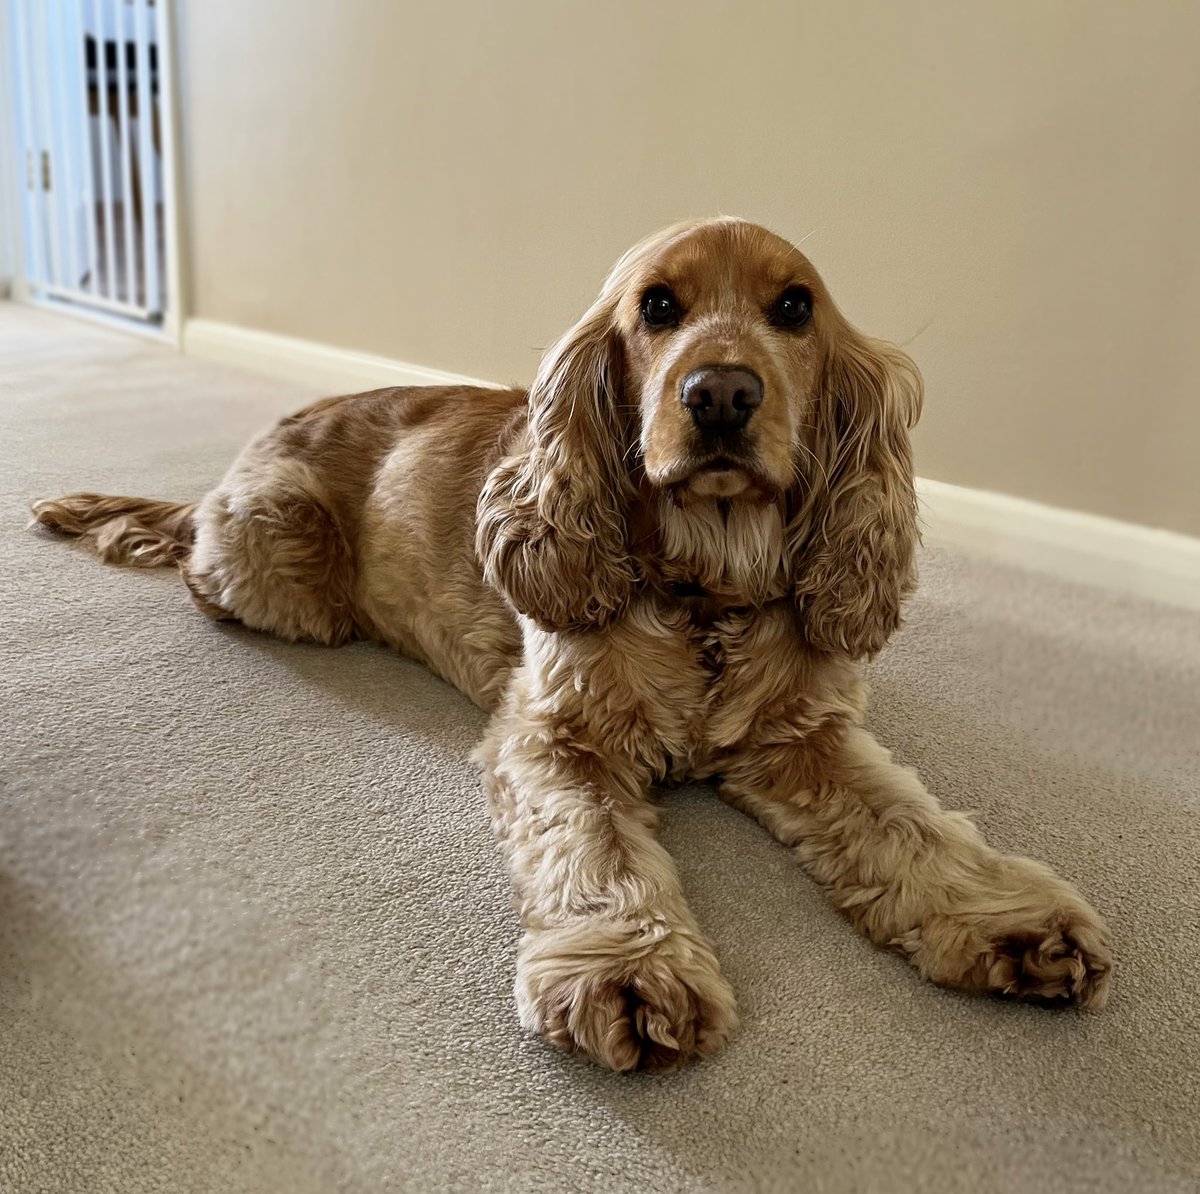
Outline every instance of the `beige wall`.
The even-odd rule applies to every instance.
[[[581,312],[616,254],[646,231],[689,214],[742,213],[804,243],[850,316],[868,331],[908,344],[928,378],[927,410],[917,441],[922,475],[1200,534],[1200,69],[1200,5],[1184,0],[989,3],[955,0],[890,3],[512,0],[412,3],[395,0],[207,0],[179,6],[191,313],[498,380],[528,380],[540,350]]]

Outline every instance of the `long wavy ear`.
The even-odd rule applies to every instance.
[[[476,547],[487,581],[499,589],[516,609],[550,630],[577,629],[604,624],[624,607],[636,577],[628,549],[627,516],[634,487],[624,460],[623,361],[619,341],[612,327],[612,300],[603,296],[574,328],[546,354],[528,397],[529,424],[516,453],[501,461],[486,481],[478,503]]]
[[[869,339],[843,323],[830,350],[814,417],[814,459],[808,471],[809,488],[801,515],[792,523],[796,591],[807,639],[816,649],[862,656],[877,653],[900,624],[902,603],[915,583],[914,556],[919,540],[917,502],[914,488],[909,431],[919,418],[923,391],[921,376],[909,356],[890,344]]]

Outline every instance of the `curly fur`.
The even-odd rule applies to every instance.
[[[821,478],[809,472],[810,501],[806,513],[792,528],[791,554],[798,562],[796,588],[810,644],[821,649],[857,657],[878,652],[900,624],[902,603],[915,584],[914,552],[919,536],[908,432],[920,416],[923,383],[912,361],[895,347],[846,330],[827,363],[823,399],[817,409],[812,459],[820,464]]]
[[[733,996],[656,833],[653,784],[706,778],[794,851],[854,925],[938,984],[1099,1007],[1107,994],[1112,959],[1106,927],[1079,894],[1042,865],[992,850],[964,815],[946,810],[862,728],[867,694],[856,661],[879,650],[897,626],[912,582],[918,522],[908,433],[921,411],[921,378],[906,355],[849,327],[810,262],[786,242],[746,222],[724,219],[675,226],[635,246],[617,264],[592,308],[547,354],[530,390],[394,389],[320,402],[281,423],[252,444],[199,506],[82,494],[35,505],[35,519],[121,564],[177,564],[202,611],[290,638],[337,644],[358,636],[383,641],[425,662],[494,714],[479,753],[497,837],[512,878],[522,933],[515,963],[519,1021],[556,1044],[619,1070],[671,1067],[721,1048],[737,1024]],[[745,427],[715,448],[679,400],[684,377],[715,364],[752,370],[763,383],[763,401]],[[784,285],[808,288],[813,316],[802,328],[780,329],[770,312]],[[648,286],[672,286],[680,312],[672,327],[647,328],[639,310]]]
[[[546,356],[530,391],[527,434],[513,446],[518,450],[499,463],[485,482],[478,509],[477,548],[487,581],[505,594],[515,609],[553,630],[606,623],[623,609],[636,579],[626,540],[624,512],[632,500],[631,481],[621,458],[621,361],[611,322],[611,303],[603,299]]]

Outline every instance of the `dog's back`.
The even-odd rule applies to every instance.
[[[178,566],[198,607],[215,620],[235,620],[289,639],[338,645],[354,637],[380,638],[422,659],[481,702],[492,702],[497,672],[511,665],[516,632],[499,596],[485,587],[474,553],[474,506],[486,474],[501,454],[503,443],[524,428],[525,392],[471,387],[388,388],[319,401],[281,421],[247,447],[218,486],[197,503],[78,493],[33,504],[35,522],[77,539],[108,564],[137,567]],[[482,619],[497,647],[485,667],[472,666],[461,647]]]

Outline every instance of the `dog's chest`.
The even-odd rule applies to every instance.
[[[753,610],[713,607],[698,595],[694,604],[684,601],[670,622],[678,650],[672,653],[671,674],[648,675],[649,687],[666,698],[649,704],[655,733],[664,755],[666,777],[673,780],[711,775],[720,769],[721,762],[748,740],[771,710],[796,699],[803,692],[806,670],[803,648],[791,614],[781,609]]]

